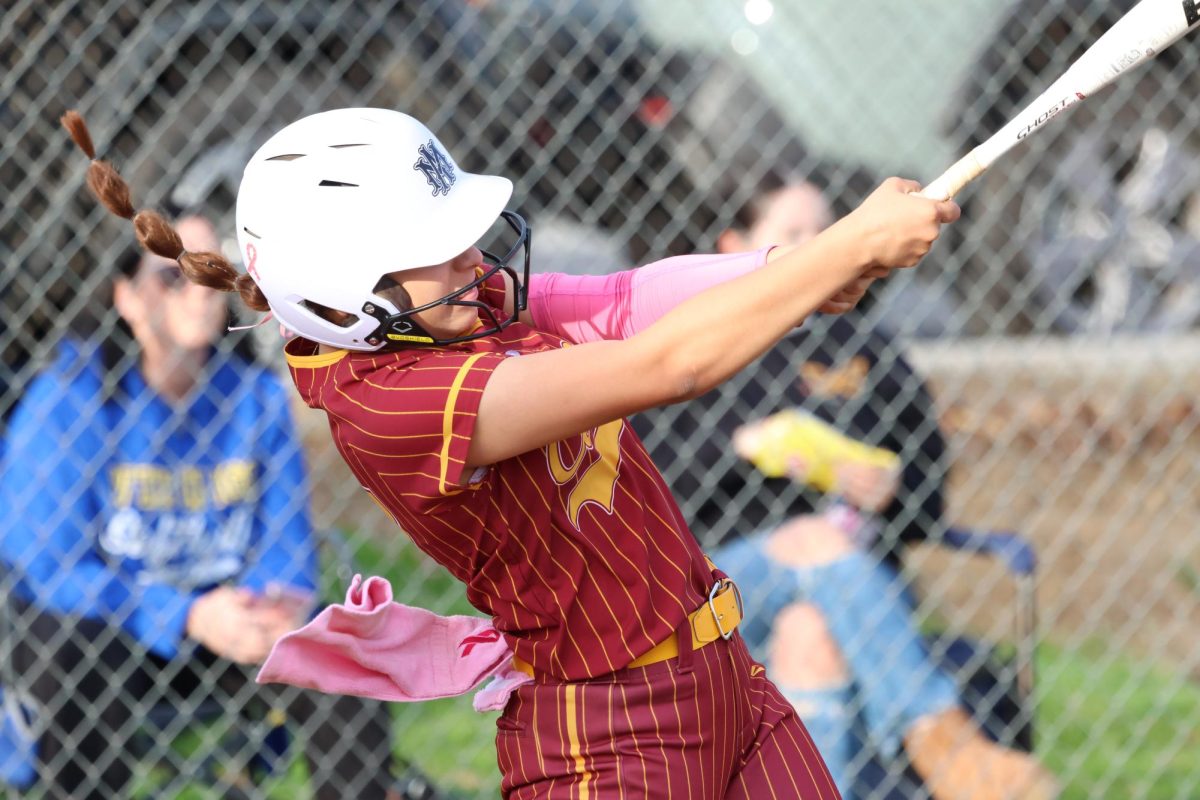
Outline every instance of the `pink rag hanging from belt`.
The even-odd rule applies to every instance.
[[[390,701],[409,702],[463,695],[490,677],[493,681],[475,695],[473,703],[477,711],[502,710],[512,691],[532,678],[512,668],[512,652],[503,636],[485,619],[466,616],[445,616],[394,602],[392,587],[385,578],[355,575],[343,604],[331,604],[305,626],[278,639],[255,679],[259,683],[283,683],[330,693],[354,695]]]

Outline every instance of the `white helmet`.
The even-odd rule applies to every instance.
[[[480,302],[455,300],[483,279],[418,309],[402,309],[375,293],[384,274],[443,263],[475,244],[502,216],[519,238],[503,259],[487,254],[491,266],[484,278],[503,268],[514,278],[519,310],[524,304],[524,284],[506,263],[523,246],[528,256],[528,228],[518,215],[503,211],[513,189],[506,178],[463,172],[427,127],[408,115],[383,109],[357,108],[321,112],[290,124],[270,138],[247,163],[238,193],[236,215],[238,241],[247,267],[281,324],[306,338],[343,349],[377,350],[392,344],[439,344],[487,335],[509,324]],[[438,340],[420,328],[412,314],[441,303],[476,306],[487,312],[494,325],[455,340]],[[353,321],[343,327],[325,319],[305,303],[313,303],[350,314]]]

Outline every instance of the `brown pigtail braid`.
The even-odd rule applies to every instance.
[[[165,258],[177,261],[185,277],[191,282],[224,292],[237,292],[246,306],[257,311],[270,311],[264,295],[251,277],[241,273],[219,253],[210,252],[192,253],[185,250],[178,234],[170,222],[160,214],[151,210],[135,211],[129,187],[110,163],[97,159],[91,135],[82,117],[71,109],[60,120],[75,143],[91,161],[87,176],[87,185],[94,196],[113,214],[132,221],[137,239],[143,249]]]
[[[250,308],[257,310],[264,311],[269,309],[269,305],[265,296],[253,278],[248,274],[239,274],[235,281],[235,288],[238,292],[244,304]]]

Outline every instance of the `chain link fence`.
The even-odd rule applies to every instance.
[[[187,597],[215,578],[276,593],[312,582],[321,602],[340,599],[355,571],[389,576],[399,601],[447,613],[473,613],[457,584],[402,537],[342,466],[320,415],[279,402],[278,384],[247,366],[254,379],[166,404],[128,382],[143,358],[113,285],[129,274],[131,237],[82,191],[85,163],[56,122],[68,107],[82,111],[101,151],[130,181],[137,203],[213,219],[225,250],[236,256],[231,212],[242,165],[268,134],[299,115],[359,104],[404,110],[427,122],[466,169],[511,176],[516,207],[532,221],[534,269],[599,273],[675,254],[717,250],[723,230],[745,228],[766,193],[801,179],[817,185],[840,217],[890,173],[928,179],[1007,120],[1134,3],[1063,0],[894,4],[853,10],[829,0],[484,1],[206,0],[189,4],[119,0],[8,1],[0,18],[3,313],[0,409],[7,421],[5,487],[4,773],[36,797],[99,739],[119,744],[82,771],[81,786],[110,775],[117,762],[134,775],[126,793],[192,797],[305,796],[322,777],[353,775],[342,796],[368,791],[373,769],[403,774],[406,797],[496,797],[493,718],[473,714],[468,698],[389,707],[393,764],[345,766],[373,707],[342,708],[327,698],[305,711],[300,693],[264,693],[228,662],[191,655]],[[871,609],[902,608],[926,642],[926,669],[951,676],[974,724],[1007,747],[1032,750],[1071,797],[1186,798],[1200,797],[1200,537],[1196,534],[1200,351],[1200,117],[1194,37],[1022,145],[963,194],[964,215],[919,268],[879,284],[843,329],[820,319],[714,394],[635,421],[703,544],[712,551],[807,512],[828,522],[848,501],[754,468],[732,446],[738,425],[801,406],[854,438],[898,453],[904,477],[883,513],[858,512],[864,554],[912,579],[870,599]],[[931,787],[905,758],[867,740],[847,759],[858,797],[923,797]],[[220,339],[218,364],[234,363],[250,342],[277,371],[278,338],[269,327]],[[862,636],[834,641],[861,690],[885,671]],[[41,776],[22,770],[31,747],[60,723]],[[268,579],[254,576],[256,559],[281,557]],[[220,366],[208,365],[197,380],[220,386]],[[308,481],[286,471],[303,451]],[[330,725],[344,734],[340,743],[320,738]]]

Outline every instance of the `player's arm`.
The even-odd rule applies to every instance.
[[[762,267],[768,260],[781,257],[793,248],[785,247],[730,254],[702,254],[671,257],[637,268],[604,275],[577,275],[542,273],[530,276],[527,305],[517,319],[537,329],[554,334],[577,344],[588,342],[629,338],[650,326],[676,305],[710,288]],[[503,272],[505,286],[505,310],[511,315],[514,306],[511,278]],[[823,310],[834,313],[845,308],[832,304]]]
[[[760,251],[731,254],[702,254],[671,257],[636,268],[602,275],[576,275],[556,273],[531,274],[528,289],[528,304],[518,319],[540,330],[552,333],[575,343],[628,338],[658,319],[670,308],[710,287],[733,279],[765,264],[770,247]],[[511,314],[513,305],[511,280],[506,273],[506,310]]]
[[[768,265],[688,299],[634,337],[621,341],[603,341],[507,359],[496,367],[482,394],[467,461],[468,467],[485,466],[648,408],[683,401],[707,392],[750,363],[806,317],[875,268],[913,266],[927,252],[943,224],[958,217],[958,207],[951,203],[936,204],[910,194],[916,184],[894,180],[887,182],[854,213],[809,242],[768,260]]]

